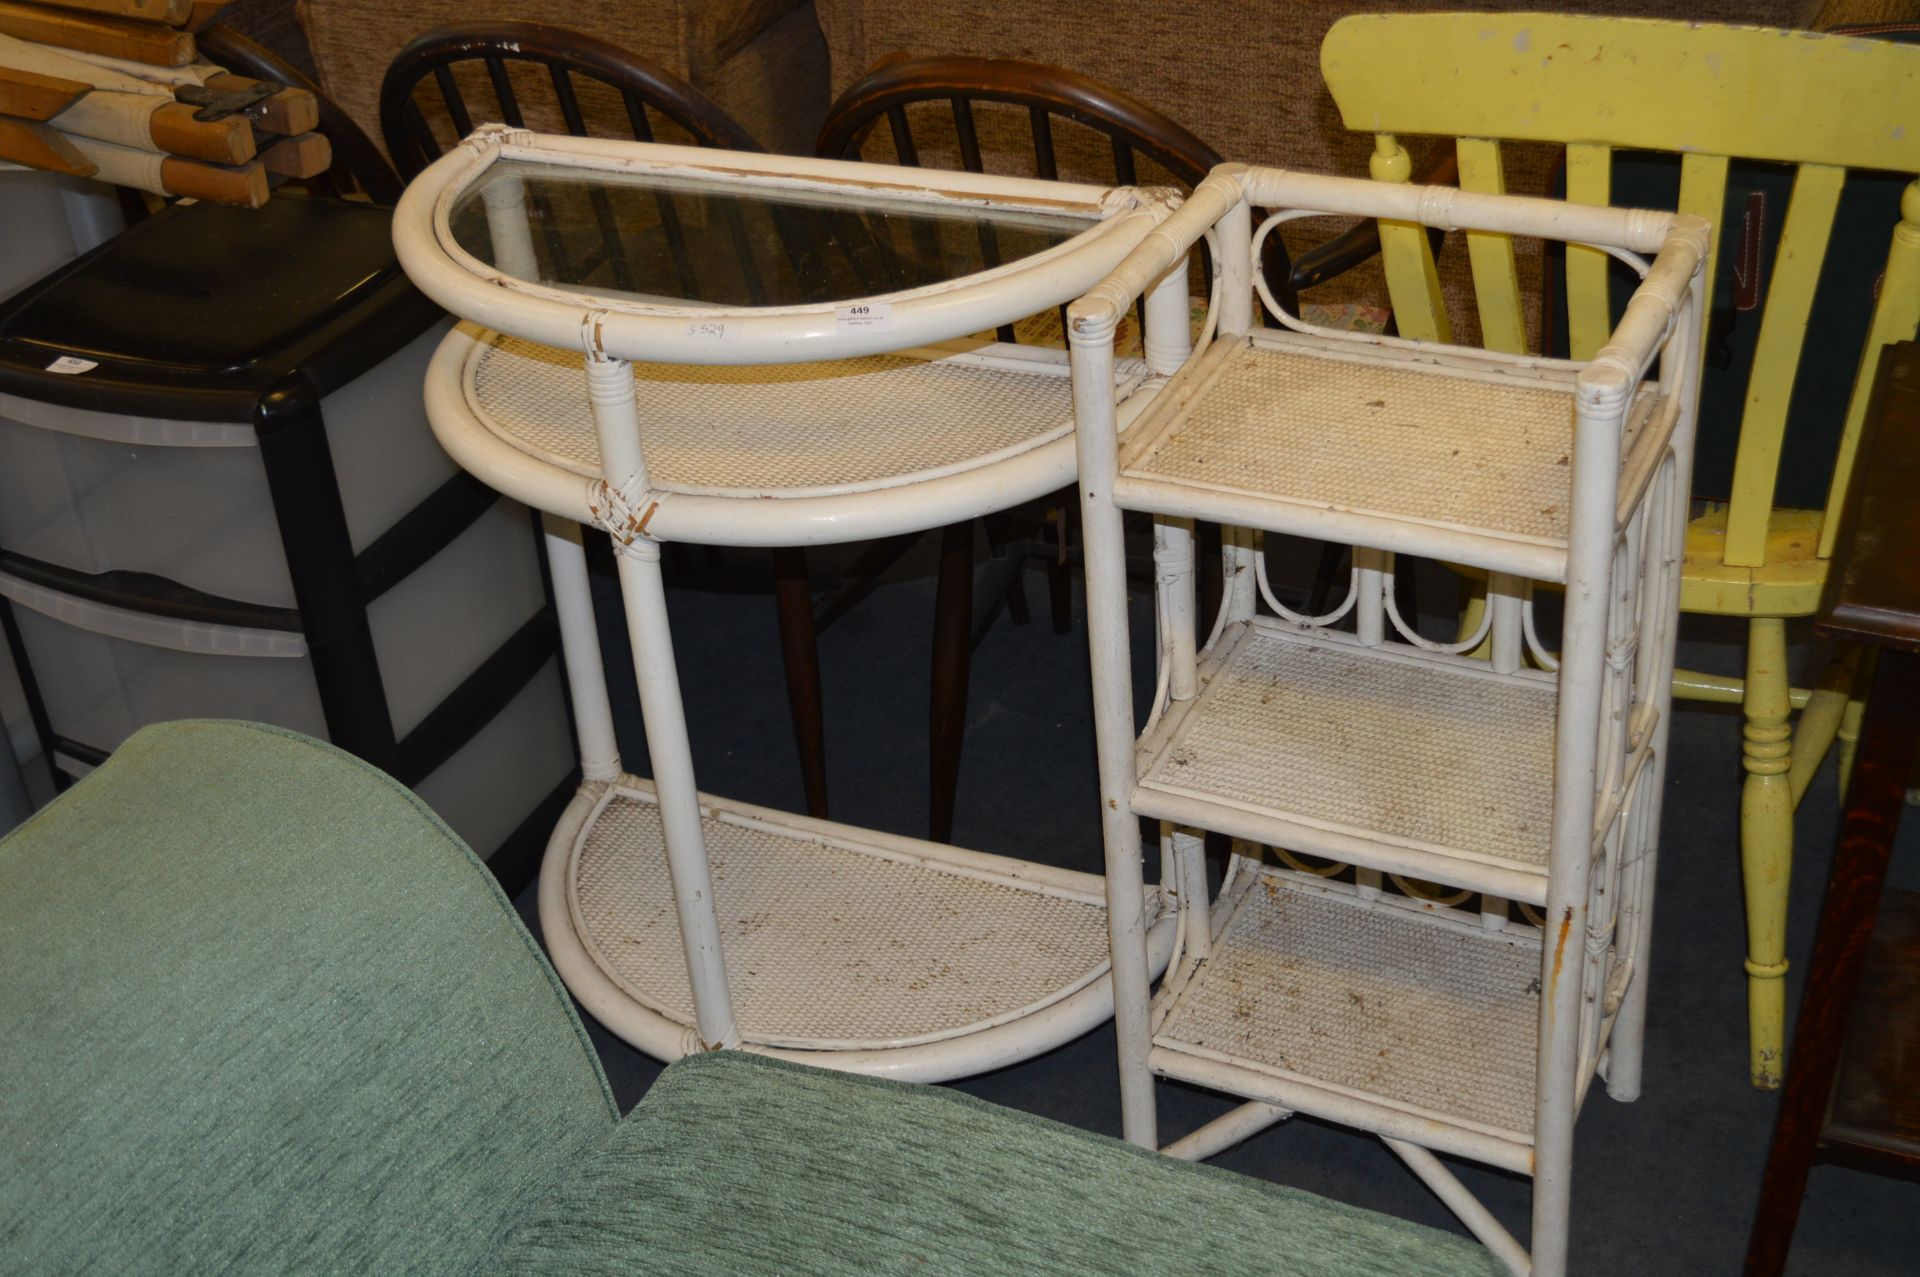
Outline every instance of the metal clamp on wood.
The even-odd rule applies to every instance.
[[[261,120],[268,112],[267,101],[280,91],[280,85],[255,81],[235,89],[216,89],[202,84],[186,84],[175,86],[174,93],[176,101],[199,108],[192,117],[198,122],[214,122],[236,114],[251,120]]]

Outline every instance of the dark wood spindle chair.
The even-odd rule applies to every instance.
[[[846,90],[829,111],[815,153],[825,157],[1020,173],[1040,178],[1122,185],[1171,185],[1190,190],[1222,159],[1215,149],[1175,121],[1118,90],[1065,68],[1005,59],[903,56],[887,60]],[[933,800],[935,837],[949,829],[964,729],[969,654],[994,612],[972,607],[972,528],[964,525],[944,531],[935,641]],[[1279,234],[1265,240],[1262,267],[1276,300],[1293,311],[1299,291],[1337,277],[1379,253],[1377,229],[1368,221],[1291,259]],[[1219,528],[1204,524],[1199,530],[1201,614],[1203,625],[1214,613],[1220,590]],[[1058,543],[1046,557],[1054,629],[1070,630],[1070,578]],[[894,542],[854,567],[843,595],[855,593],[908,548]],[[1415,180],[1438,183],[1455,181],[1454,148],[1445,143],[1422,160]],[[1004,556],[995,584],[1006,582],[1008,608],[1021,620],[1024,603],[1018,592],[1019,556]],[[1342,547],[1324,550],[1313,594],[1324,595],[1345,560]],[[1397,580],[1403,611],[1416,615],[1410,572]],[[987,524],[990,545],[1004,535],[1005,525]],[[816,619],[824,625],[839,614],[831,602]],[[982,255],[991,265],[995,246],[983,237]],[[1003,342],[1015,339],[1010,326],[998,333]]]
[[[385,75],[380,100],[381,133],[403,177],[413,177],[480,123],[491,121],[577,136],[625,134],[637,139],[759,152],[763,148],[717,104],[676,76],[618,47],[574,32],[524,21],[451,23],[422,34],[403,48]],[[813,607],[805,553],[796,547],[772,550],[773,576],[788,693],[809,815],[828,815],[822,698]],[[605,262],[574,262],[574,274],[603,267],[612,286],[630,288],[617,213],[604,190],[589,195],[600,236],[583,251],[605,255]],[[713,559],[700,565],[699,582],[725,588],[739,585],[738,576]],[[659,224],[671,241],[680,230],[673,201],[663,195],[657,199]],[[551,232],[544,247],[557,264],[582,249]],[[741,255],[750,293],[757,281],[744,243]],[[693,568],[685,555],[673,560],[683,577]],[[679,269],[689,269],[687,257],[679,256]]]
[[[824,157],[1019,173],[1047,180],[1078,180],[1102,184],[1195,186],[1221,158],[1215,150],[1175,121],[1118,91],[1070,70],[1014,60],[935,57],[887,61],[849,88],[830,109],[815,152]],[[934,837],[950,830],[963,740],[969,656],[995,611],[973,606],[973,526],[965,523],[943,530],[934,642],[932,798]],[[987,578],[1004,596],[1017,621],[1025,617],[1019,590],[1020,555],[1005,553],[1005,520],[988,522],[987,537],[1001,567]],[[1058,545],[1045,556],[1054,629],[1064,633],[1071,627],[1069,575]],[[1218,599],[1218,529],[1202,529],[1203,599]],[[908,544],[883,545],[850,572],[854,589],[882,573]],[[1292,305],[1291,267],[1277,235],[1267,240],[1269,278],[1282,282],[1285,303]],[[999,259],[990,228],[982,228],[981,256],[989,266]],[[1003,342],[1016,340],[1012,325],[997,334]],[[821,621],[837,615],[830,604]]]

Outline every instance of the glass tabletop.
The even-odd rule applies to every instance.
[[[837,303],[889,294],[958,279],[1042,253],[1082,233],[1101,220],[1098,208],[1083,213],[908,198],[850,184],[846,193],[655,173],[619,171],[502,159],[458,196],[448,222],[456,244],[476,259],[540,284],[597,296],[613,295],[732,308]]]

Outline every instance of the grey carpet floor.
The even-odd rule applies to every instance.
[[[1579,1274],[1732,1274],[1739,1270],[1778,1098],[1747,1085],[1744,936],[1737,851],[1740,719],[1724,709],[1687,704],[1676,713],[1661,850],[1645,1094],[1636,1104],[1615,1104],[1596,1087],[1578,1125],[1572,1244]],[[1046,626],[1041,578],[1027,574],[1036,621],[1016,627],[1002,614],[976,650],[954,841],[964,845],[1097,872],[1100,856],[1084,629],[1057,636]],[[926,822],[926,693],[933,584],[910,565],[821,638],[833,817],[919,837]],[[670,606],[702,789],[794,810],[802,803],[770,598],[675,590]],[[1298,1117],[1218,1157],[1217,1165],[1441,1227],[1463,1231],[1425,1187],[1372,1137]],[[1789,1273],[1908,1275],[1920,1270],[1920,1186],[1824,1166],[1812,1174]],[[1111,1030],[1099,1030],[1035,1060],[955,1084],[968,1093],[1089,1129],[1118,1134],[1119,1112]],[[1791,907],[1789,1001],[1795,1007],[1837,823],[1832,760],[1799,809]],[[1524,1241],[1530,1188],[1522,1178],[1455,1161],[1460,1178]],[[1681,662],[1691,668],[1738,673],[1740,629],[1688,618]],[[1228,1098],[1164,1082],[1158,1086],[1162,1140],[1172,1139],[1231,1107]],[[592,1024],[595,1041],[623,1108],[637,1102],[660,1066]],[[643,769],[644,744],[626,672],[608,651],[628,766]],[[1895,872],[1912,884],[1920,820],[1909,820]],[[1422,578],[1423,606],[1445,608],[1451,580]],[[1135,598],[1136,635],[1151,634],[1147,599]],[[1137,678],[1146,680],[1149,643],[1136,643]],[[1803,663],[1820,655],[1803,635],[1794,655]],[[532,887],[517,902],[537,930]]]

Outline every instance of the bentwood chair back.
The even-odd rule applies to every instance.
[[[1834,360],[1833,343],[1809,323],[1815,292],[1831,285],[1823,265],[1849,169],[1920,173],[1920,49],[1877,41],[1753,28],[1558,15],[1477,13],[1352,16],[1332,26],[1321,49],[1325,78],[1348,127],[1375,133],[1374,177],[1407,181],[1406,134],[1457,137],[1461,187],[1490,193],[1503,190],[1502,143],[1563,143],[1569,200],[1608,204],[1614,156],[1628,150],[1679,154],[1678,208],[1715,223],[1715,253],[1731,251],[1741,236],[1722,233],[1730,161],[1747,160],[1793,167],[1793,189],[1777,254],[1764,270],[1769,283],[1739,430],[1730,501],[1711,506],[1688,527],[1681,600],[1683,611],[1746,618],[1749,629],[1745,679],[1677,674],[1675,693],[1743,706],[1741,853],[1746,893],[1752,1081],[1763,1089],[1779,1086],[1782,1071],[1785,919],[1794,807],[1838,734],[1843,777],[1859,712],[1850,694],[1855,657],[1842,655],[1809,691],[1789,686],[1786,621],[1816,610],[1881,348],[1913,336],[1920,313],[1920,183],[1906,186],[1875,296],[1864,288],[1851,300],[1866,335],[1864,350],[1840,355],[1857,369],[1844,409],[1793,395],[1801,361]],[[1450,329],[1426,239],[1403,225],[1382,229],[1387,280],[1402,335],[1447,342]],[[1511,238],[1497,233],[1468,234],[1480,329],[1487,348],[1520,353],[1527,336]],[[1775,494],[1787,432],[1804,410],[1832,409],[1837,441],[1824,509],[1777,509]],[[1566,323],[1572,357],[1591,359],[1612,329],[1608,259],[1596,250],[1569,247],[1565,261]]]
[[[411,179],[480,123],[491,121],[576,136],[630,136],[636,140],[757,151],[764,148],[719,106],[683,79],[614,45],[564,29],[522,21],[450,23],[411,40],[388,69],[380,94],[381,131],[403,177]],[[799,549],[774,550],[772,575],[790,703],[809,815],[825,817],[828,809],[821,683],[806,559]],[[572,252],[602,253],[611,287],[630,288],[618,216],[605,190],[589,193],[599,230],[597,251],[549,234],[544,246],[560,263]],[[725,585],[732,581],[726,565],[703,563],[697,577]],[[738,253],[750,287],[755,282],[752,247],[741,241]],[[673,201],[660,200],[659,223],[670,229],[679,226]],[[683,555],[674,564],[684,572],[692,566]],[[561,270],[578,275],[586,263]],[[679,269],[692,269],[683,254]]]
[[[823,158],[848,159],[1118,185],[1172,185],[1191,190],[1221,158],[1214,149],[1177,122],[1114,88],[1064,68],[1008,59],[929,57],[886,61],[847,89],[830,109],[815,150]],[[942,839],[951,825],[964,727],[969,654],[972,646],[972,528],[961,525],[944,533],[935,633],[932,709],[933,837]],[[1063,633],[1071,626],[1070,581],[1062,553],[1045,553],[1054,628]],[[1064,345],[1064,327],[1053,333],[1048,317],[1036,317],[1041,334],[1002,326],[999,340],[1039,339]],[[1273,278],[1286,279],[1290,270],[1276,236]],[[1005,527],[989,524],[987,538],[998,552]],[[1206,598],[1218,597],[1217,569],[1203,586]],[[983,238],[980,251],[989,264],[996,258],[995,245]],[[1009,603],[1023,608],[1015,575]],[[1020,559],[1000,557],[1017,575]],[[1203,560],[1217,565],[1217,553]]]
[[[1008,59],[929,57],[885,62],[846,90],[830,109],[815,152],[823,157],[994,172],[1107,185],[1172,185],[1191,190],[1221,158],[1214,148],[1169,117],[1111,87],[1064,68]],[[1271,272],[1285,280],[1288,269]]]
[[[763,148],[720,107],[684,80],[618,47],[579,33],[525,21],[453,23],[419,35],[400,52],[384,77],[380,100],[381,131],[403,178],[410,179],[481,123],[492,122],[575,136],[630,136],[634,139],[759,152]],[[589,195],[612,286],[629,289],[635,285],[624,256],[617,212],[605,191]],[[545,243],[560,270],[570,270],[566,258],[580,247],[551,231]],[[661,205],[662,224],[673,223],[670,209]]]
[[[380,100],[380,131],[403,176],[411,178],[479,123],[491,121],[578,136],[630,134],[634,139],[758,151],[762,147],[716,103],[679,77],[616,46],[576,32],[530,22],[492,21],[448,24],[414,38],[396,58],[384,78]]]

